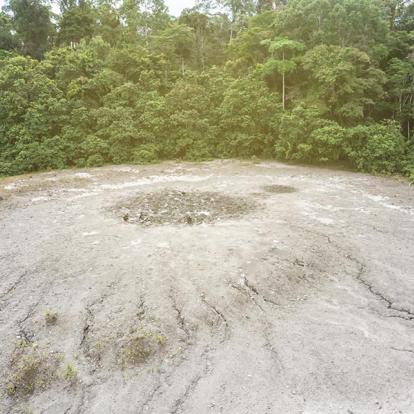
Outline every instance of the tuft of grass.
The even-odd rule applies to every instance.
[[[87,343],[84,349],[85,356],[91,360],[94,364],[99,365],[100,365],[101,361],[103,357],[104,349],[104,345],[101,341],[97,341],[93,343]]]
[[[37,390],[42,390],[47,388],[57,377],[57,368],[60,363],[60,359],[58,354],[42,351],[34,344],[30,344],[20,341],[16,347],[11,359],[8,372],[6,374],[5,387],[7,395],[14,398],[30,396]]]
[[[63,371],[63,378],[67,381],[71,383],[74,383],[77,379],[77,372],[71,363],[68,363],[65,367]]]
[[[142,329],[137,332],[130,333],[123,339],[119,354],[119,364],[124,367],[128,365],[138,365],[145,362],[165,345],[166,341],[165,336],[157,332],[147,331]]]
[[[45,320],[47,325],[50,326],[56,325],[58,317],[58,313],[54,311],[50,310],[47,310],[44,315]]]

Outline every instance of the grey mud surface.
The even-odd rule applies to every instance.
[[[198,164],[165,164],[141,167],[118,166],[87,170],[54,172],[0,180],[0,370],[2,383],[11,370],[10,361],[17,342],[34,345],[42,351],[62,355],[62,364],[71,363],[76,371],[76,381],[69,382],[58,376],[48,385],[24,397],[9,397],[1,384],[0,413],[122,413],[187,414],[342,413],[414,413],[414,189],[404,181],[322,169],[290,166],[271,162],[261,163],[220,161]],[[244,198],[258,205],[245,215],[197,225],[179,224],[147,226],[126,222],[112,208],[146,191],[214,192]],[[137,364],[119,364],[119,353],[129,335],[136,330],[161,334],[166,342]],[[46,309],[58,312],[57,325],[46,325],[44,315]],[[296,192],[266,192],[264,186],[294,186]]]

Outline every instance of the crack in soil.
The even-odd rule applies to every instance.
[[[223,322],[225,327],[224,330],[224,335],[221,341],[219,342],[223,343],[230,338],[230,327],[228,322],[226,318],[222,312],[218,310],[215,306],[208,302],[205,297],[205,296],[204,292],[201,296],[201,298],[202,302],[206,304]]]
[[[242,273],[239,285],[233,284],[229,285],[233,288],[237,290],[243,294],[247,294],[249,297],[262,312],[265,312],[262,306],[257,302],[256,297],[261,298],[265,302],[277,307],[281,306],[277,302],[265,296],[259,291],[255,285],[254,285],[248,280],[246,274]]]
[[[146,408],[151,404],[154,399],[155,396],[160,389],[161,388],[161,384],[159,382],[153,389],[147,397],[142,405],[139,410],[138,414],[141,414],[148,409]]]
[[[183,407],[186,402],[195,391],[200,381],[205,377],[211,372],[210,363],[211,363],[210,358],[210,354],[213,349],[207,346],[202,353],[201,358],[205,361],[203,370],[193,378],[187,386],[184,392],[181,397],[176,400],[173,406],[170,411],[170,414],[176,414],[183,411]]]
[[[186,343],[189,343],[191,338],[191,332],[189,328],[188,329],[187,324],[183,315],[183,309],[178,307],[177,303],[176,302],[174,294],[170,294],[169,296],[172,302],[172,306],[176,314],[176,317],[179,328],[183,331],[186,337]]]
[[[15,281],[5,292],[0,295],[0,299],[3,300],[3,298],[4,298],[12,292],[20,285],[24,278],[29,272],[29,270],[26,270],[26,271],[20,274],[20,275]],[[0,310],[2,310],[1,308]]]
[[[357,273],[356,278],[362,285],[366,287],[369,292],[382,302],[386,304],[387,309],[402,313],[404,315],[393,315],[388,317],[398,318],[406,320],[414,320],[414,313],[407,309],[396,307],[391,299],[387,297],[382,293],[377,290],[372,284],[363,277],[366,271],[366,266],[361,262],[357,259],[350,255],[347,255],[346,258],[350,260],[359,266],[358,275]]]
[[[80,400],[74,412],[76,412],[76,414],[82,414],[84,411],[85,404],[87,401],[86,397],[89,389],[92,385],[85,385],[82,389],[81,393]],[[70,406],[69,411],[71,408]]]
[[[18,277],[13,283],[5,292],[0,295],[0,299],[2,303],[0,306],[0,312],[7,308],[9,300],[8,295],[9,295],[13,292],[22,284],[25,279],[27,275],[32,275],[37,272],[38,272],[38,268],[33,268],[35,269],[29,269],[21,273]],[[43,288],[42,290],[42,295],[40,296],[43,296],[44,290]],[[40,299],[39,302],[37,303],[40,303]],[[50,286],[47,287],[50,288]]]
[[[260,310],[264,314],[264,319],[265,327],[263,331],[263,336],[265,341],[264,348],[268,350],[272,358],[276,363],[279,367],[280,371],[283,368],[278,353],[271,342],[269,335],[269,329],[273,327],[273,324],[269,321],[268,316],[266,311],[257,300],[257,297],[261,298],[265,303],[269,303],[275,306],[280,307],[280,305],[274,301],[265,297],[265,296],[260,293],[256,286],[252,284],[244,273],[242,273],[239,286],[233,284],[230,286],[245,295],[247,294],[252,301]]]
[[[180,412],[185,402],[194,391],[200,380],[211,372],[211,359],[210,354],[214,349],[207,345],[200,356],[200,359],[204,360],[204,367],[201,373],[197,374],[186,388],[186,389],[182,396],[176,400],[173,407],[169,412],[171,414]],[[149,394],[139,409],[138,414],[142,414],[147,411],[158,393],[159,397],[165,392],[161,389],[167,384],[176,371],[176,370],[182,363],[185,359],[182,359],[166,376],[159,375],[157,384]]]
[[[137,309],[137,311],[136,315],[139,321],[143,321],[145,318],[146,313],[145,306],[145,300],[141,297],[138,304]]]
[[[369,292],[382,302],[386,304],[387,309],[404,314],[402,315],[389,315],[385,317],[392,318],[397,318],[412,321],[410,320],[414,320],[414,313],[408,309],[400,308],[395,306],[392,300],[379,291],[367,280],[363,276],[366,271],[366,266],[360,261],[356,258],[349,254],[344,257],[356,264],[359,268],[356,278]],[[336,243],[332,241],[330,237],[321,233],[313,231],[307,230],[305,227],[300,230],[315,234],[321,237],[325,237],[329,244],[331,244],[339,253],[343,248]],[[292,225],[292,227],[300,227]]]
[[[389,348],[395,351],[402,352],[409,352],[410,354],[414,354],[414,350],[412,349],[400,348],[396,348],[392,346],[393,347]]]
[[[90,329],[93,323],[95,317],[90,307],[94,305],[88,305],[86,308],[86,316],[82,332],[82,336],[79,347],[84,349],[87,345],[86,343]],[[85,348],[84,351],[85,353]]]
[[[88,342],[89,335],[94,326],[95,314],[93,308],[98,305],[102,305],[109,296],[113,295],[116,290],[116,286],[119,282],[115,281],[110,283],[107,287],[108,291],[103,293],[96,299],[87,304],[85,308],[86,314],[82,330],[82,335],[79,343],[79,347],[87,359],[91,360],[91,350],[90,346]],[[95,372],[95,368],[91,368],[91,373]],[[99,362],[99,359],[95,362]]]
[[[33,304],[32,305],[24,317],[16,322],[18,327],[19,333],[19,335],[23,338],[26,343],[30,343],[32,342],[35,335],[34,333],[29,331],[28,329],[23,326],[26,321],[32,317],[34,313],[41,301],[43,296],[43,293],[38,300],[38,301]]]
[[[414,350],[402,348],[391,347],[390,349],[401,352],[413,353],[414,355]]]
[[[189,384],[188,384],[184,393],[175,403],[173,407],[170,412],[172,413],[170,414],[177,414],[178,412],[182,412],[183,407],[186,401],[189,397],[195,390],[202,377],[202,374],[198,374],[195,378],[193,378]]]

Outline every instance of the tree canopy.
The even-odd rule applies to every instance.
[[[145,163],[163,159],[182,159],[197,160],[215,157],[262,157],[314,163],[344,162],[364,172],[405,174],[414,179],[414,4],[409,0],[346,0],[198,1],[196,7],[184,10],[178,18],[170,16],[163,0],[60,0],[57,15],[44,0],[9,0],[0,14],[0,176],[29,171],[76,166],[94,166],[106,163]]]

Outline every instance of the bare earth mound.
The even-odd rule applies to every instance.
[[[210,414],[214,413],[237,414],[292,413],[325,414],[414,413],[414,188],[402,181],[351,173],[267,163],[219,161],[200,164],[170,163],[142,167],[118,166],[78,171],[63,171],[0,179],[0,373],[0,413],[89,414]]]

